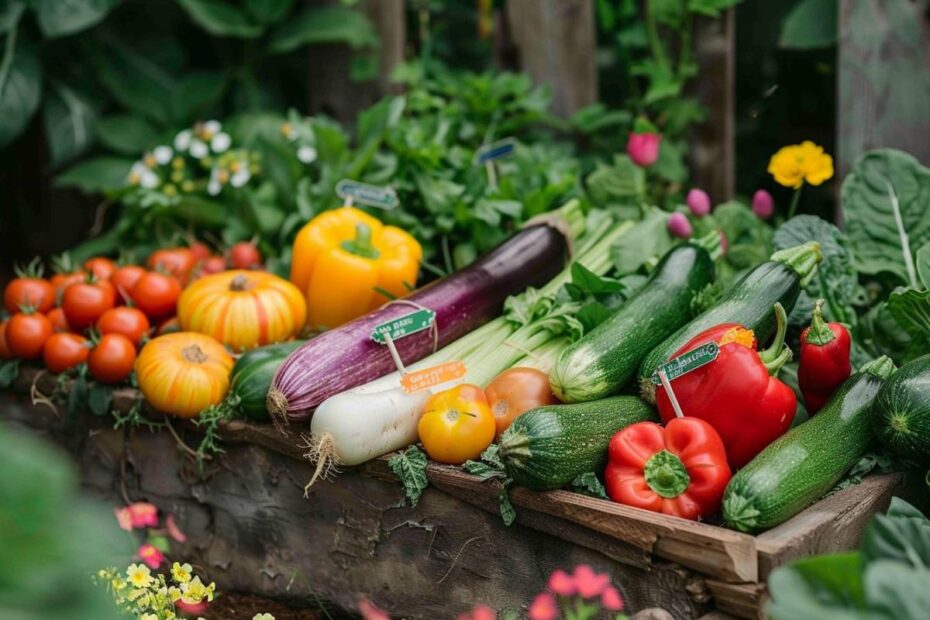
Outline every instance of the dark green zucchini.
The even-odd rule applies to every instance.
[[[550,374],[550,384],[555,395],[564,402],[581,402],[595,400],[616,393],[635,376],[637,368],[646,354],[690,319],[692,298],[714,280],[714,265],[709,253],[704,248],[687,242],[672,249],[663,257],[645,284],[610,317],[563,351]]]
[[[639,398],[631,396],[618,396],[596,401],[576,404],[544,406],[532,410],[518,417],[504,433],[499,441],[500,455],[508,475],[518,485],[535,490],[548,490],[563,487],[582,474],[602,469],[606,461],[609,441],[615,433],[632,424],[644,421],[658,421],[657,412]]]
[[[658,366],[667,361],[685,344],[709,328],[725,323],[737,323],[753,330],[760,344],[767,342],[775,332],[775,317],[771,308],[779,301],[789,315],[799,296],[803,282],[812,277],[821,258],[820,248],[818,242],[810,242],[805,244],[775,252],[768,261],[753,269],[727,291],[718,303],[692,320],[655,346],[645,357],[639,369],[640,384],[643,389],[643,397],[652,403],[654,398],[654,385],[651,378]]]
[[[882,357],[867,365],[844,382],[826,405],[811,419],[793,428],[766,448],[733,476],[726,489],[723,501],[723,516],[728,526],[747,532],[757,532],[782,523],[822,497],[862,458],[874,443],[871,416],[872,406],[884,382],[895,369],[890,358]]]
[[[266,407],[266,397],[278,366],[295,350],[307,341],[295,340],[256,348],[242,355],[235,363],[230,375],[230,390],[228,399],[235,403],[235,408],[239,414],[249,419],[260,421],[270,419]]]
[[[883,445],[895,456],[921,464],[930,463],[930,355],[926,355],[904,364],[883,386],[873,406],[873,420],[876,434]]]

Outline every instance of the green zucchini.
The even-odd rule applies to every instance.
[[[875,431],[880,441],[890,452],[896,456],[922,464],[930,463],[930,355],[925,355],[903,365],[882,387],[873,407],[873,419]]]
[[[258,421],[269,420],[266,405],[267,394],[278,366],[295,350],[307,341],[295,340],[256,348],[242,355],[233,366],[230,376],[230,390],[228,398],[234,403],[238,413],[246,418]]]
[[[658,264],[645,284],[610,317],[563,351],[550,374],[550,383],[554,394],[561,400],[567,402],[580,402],[596,400],[617,392],[633,378],[642,359],[650,350],[690,319],[692,298],[714,280],[714,265],[709,253],[704,248],[687,242],[670,250]]]
[[[655,346],[644,358],[639,370],[639,376],[642,395],[648,402],[654,402],[654,385],[650,378],[659,366],[667,361],[685,344],[709,328],[725,323],[737,323],[754,331],[759,344],[767,342],[775,332],[776,325],[772,307],[779,301],[789,315],[800,294],[802,283],[812,277],[821,258],[820,246],[816,241],[775,252],[770,260],[754,268],[728,290],[716,305],[702,313]]]
[[[725,491],[723,502],[723,514],[726,525],[745,532],[757,532],[782,523],[822,497],[864,456],[874,442],[871,417],[872,405],[884,382],[895,369],[890,358],[882,357],[867,365],[844,382],[830,400],[813,418],[790,430],[767,447],[733,476]]]
[[[509,477],[518,485],[534,490],[547,490],[561,488],[582,474],[602,469],[606,460],[609,441],[615,433],[634,423],[645,421],[659,421],[654,409],[635,396],[618,396],[597,401],[575,404],[543,406],[527,412],[516,419],[504,433],[499,442],[501,458]]]

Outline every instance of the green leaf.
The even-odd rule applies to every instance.
[[[101,417],[109,414],[112,402],[113,394],[113,387],[104,384],[94,383],[89,389],[87,399],[87,403],[92,413],[96,416]]]
[[[830,47],[836,44],[838,31],[837,22],[837,9],[838,3],[834,0],[801,0],[790,11],[782,23],[779,46],[788,49],[812,49]]]
[[[71,385],[67,395],[66,406],[67,419],[73,422],[87,404],[88,394],[88,386],[83,374],[78,374]]]
[[[609,499],[607,495],[605,487],[595,473],[591,472],[587,472],[578,476],[571,482],[569,487],[571,491],[597,498],[604,499]]]
[[[271,24],[279,21],[289,10],[293,4],[293,0],[245,0],[245,7],[249,14],[258,22],[264,24]]]
[[[870,617],[863,609],[864,595],[860,572],[861,560],[858,553],[845,553],[804,559],[774,570],[769,579],[769,586],[772,602],[766,611],[773,620],[796,620],[800,618],[829,618],[833,620],[866,620]]]
[[[898,324],[911,338],[919,353],[925,352],[926,345],[930,344],[930,291],[919,291],[910,288],[904,289],[899,288],[892,292],[887,301],[887,308]]]
[[[10,33],[6,38],[6,48],[0,66],[7,68],[6,72],[0,70],[0,148],[5,147],[24,131],[39,105],[42,79],[41,68],[38,58],[32,48],[21,43],[14,47],[10,46],[16,43],[16,36]]]
[[[180,125],[190,125],[199,120],[203,120],[208,112],[211,112],[226,92],[229,82],[225,73],[217,72],[195,72],[187,75],[180,79],[176,88],[173,92],[172,109],[175,122]]]
[[[581,263],[576,261],[571,265],[571,271],[572,284],[578,287],[582,293],[591,295],[617,293],[624,290],[624,286],[619,280],[605,276],[603,277],[589,270]]]
[[[197,225],[215,228],[222,227],[230,217],[230,211],[226,205],[210,200],[193,196],[183,196],[178,202],[170,206],[167,211],[182,219]]]
[[[923,567],[915,569],[896,562],[883,560],[871,563],[866,567],[863,579],[866,596],[872,616],[897,620],[925,620],[930,609],[930,569]]]
[[[715,18],[720,16],[723,11],[740,3],[743,0],[688,0],[688,11]]]
[[[510,526],[516,519],[516,512],[510,500],[506,483],[501,490],[498,499],[500,513],[503,521],[506,526]]]
[[[308,44],[335,44],[344,43],[355,49],[376,46],[379,40],[373,26],[368,18],[358,10],[341,6],[331,6],[318,8],[308,8],[298,16],[289,20],[272,33],[268,48],[271,53],[289,52]]]
[[[609,166],[599,161],[595,170],[588,175],[585,180],[590,198],[594,204],[603,207],[615,206],[628,207],[637,211],[645,199],[645,175],[643,169],[635,165],[627,155],[614,155],[613,164]]]
[[[116,157],[98,157],[80,163],[70,168],[55,178],[55,187],[77,187],[87,193],[97,193],[124,186],[128,174],[133,161]]]
[[[26,8],[24,2],[16,0],[8,0],[0,5],[0,33],[6,33],[16,25]]]
[[[388,463],[390,468],[403,485],[408,499],[414,507],[417,505],[424,489],[428,486],[428,478],[426,472],[428,462],[425,455],[415,444],[390,458]]]
[[[865,562],[870,563],[880,560],[890,560],[908,565],[914,568],[930,568],[930,521],[915,508],[900,498],[894,498],[886,515],[876,515],[867,527],[862,546],[862,555]]]
[[[171,125],[171,104],[177,85],[172,73],[159,65],[146,55],[135,51],[127,45],[121,42],[105,48],[98,49],[94,57],[98,76],[114,99],[130,111],[141,114],[163,126]]]
[[[0,390],[4,390],[9,389],[18,376],[19,370],[19,364],[18,360],[5,360],[0,362]]]
[[[488,479],[505,478],[506,476],[505,472],[495,467],[480,461],[467,460],[462,467],[464,471],[479,478],[483,481]]]
[[[930,219],[926,212],[926,205],[930,203],[930,171],[909,154],[891,149],[880,149],[862,155],[842,185],[842,205],[846,230],[857,269],[865,274],[892,273],[903,283],[916,287],[917,277],[913,253],[930,239]]]
[[[45,36],[50,38],[73,34],[91,27],[101,22],[120,0],[31,0],[31,4],[36,13],[37,20]]]
[[[596,327],[608,319],[613,313],[604,304],[597,302],[593,302],[584,306],[577,312],[576,317],[581,324],[583,329],[583,335],[588,333]]]
[[[930,290],[930,242],[926,242],[917,252],[915,258],[916,268],[920,282],[925,290]]]
[[[684,0],[648,0],[648,9],[652,14],[657,22],[669,25],[673,28],[680,28],[685,16],[685,5]]]
[[[125,114],[98,119],[96,123],[96,134],[100,141],[110,149],[121,154],[140,156],[144,151],[152,149],[160,143],[162,136],[150,123],[140,116]]]
[[[53,165],[60,165],[84,153],[92,144],[94,140],[93,128],[95,113],[88,101],[66,86],[60,84],[55,86],[52,94],[46,99],[43,113],[46,137],[49,143]]]
[[[263,28],[252,21],[249,15],[237,6],[223,0],[176,0],[184,8],[192,20],[211,34],[221,37],[227,36],[243,38],[255,38],[262,34]]]
[[[685,164],[686,145],[682,143],[677,143],[667,139],[664,139],[661,144],[658,158],[651,168],[652,172],[668,182],[681,184],[687,181],[689,173]]]
[[[666,224],[669,214],[653,206],[640,221],[616,240],[611,248],[611,258],[617,272],[621,275],[636,272],[646,263],[661,256],[672,247],[674,241],[668,232]]]

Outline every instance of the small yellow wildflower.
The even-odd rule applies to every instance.
[[[165,195],[169,197],[173,197],[177,195],[177,187],[172,184],[167,184],[163,186],[162,190]]]
[[[177,562],[174,562],[171,569],[171,574],[176,583],[186,583],[190,581],[192,576],[192,566],[188,563],[181,564]]]
[[[137,588],[143,588],[147,587],[151,584],[152,580],[150,569],[146,566],[142,564],[131,564],[127,571],[127,581]]]
[[[289,139],[293,136],[293,127],[290,123],[286,122],[281,125],[281,131],[284,136]]]
[[[211,602],[213,598],[213,591],[215,588],[215,584],[211,584],[209,587],[204,585],[198,576],[194,576],[185,586],[182,586],[182,599],[185,603],[194,604],[198,603],[206,599]]]
[[[174,157],[171,163],[173,168],[177,170],[183,169],[185,165],[184,159],[180,157]]]
[[[268,613],[258,613],[260,614],[255,614],[252,619],[253,620],[276,620],[274,616],[272,614]]]
[[[806,182],[812,185],[819,185],[832,177],[834,173],[832,157],[824,152],[824,148],[809,141],[805,141],[798,145],[791,145],[783,147],[773,155],[769,162],[768,171],[778,183],[786,187],[799,188]]]
[[[178,587],[172,586],[168,588],[168,595],[172,603],[177,601],[182,598],[182,592]]]
[[[147,614],[140,615],[139,620],[159,620],[157,615],[148,613]]]

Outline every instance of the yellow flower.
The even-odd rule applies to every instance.
[[[148,613],[146,614],[140,615],[139,620],[158,620],[158,618],[156,614],[152,614]]]
[[[194,576],[185,586],[182,586],[182,599],[185,603],[194,604],[201,602],[205,597],[212,601],[212,594],[202,582],[198,576]]]
[[[171,602],[175,602],[181,599],[182,593],[180,589],[174,586],[168,587],[168,595],[171,601]]]
[[[268,613],[258,613],[260,614],[255,614],[252,619],[253,620],[276,620],[274,616],[272,614]]]
[[[132,564],[127,571],[127,580],[134,586],[138,588],[144,588],[150,585],[152,581],[151,573],[149,568],[142,564]]]
[[[171,574],[174,580],[178,583],[186,583],[190,581],[192,574],[192,567],[189,563],[181,564],[175,561],[171,569]]]
[[[824,152],[823,147],[817,145],[810,141],[805,141],[800,144],[783,147],[773,155],[769,163],[768,170],[778,183],[786,187],[799,188],[806,182],[812,185],[819,185],[832,177],[834,173],[832,157]]]

